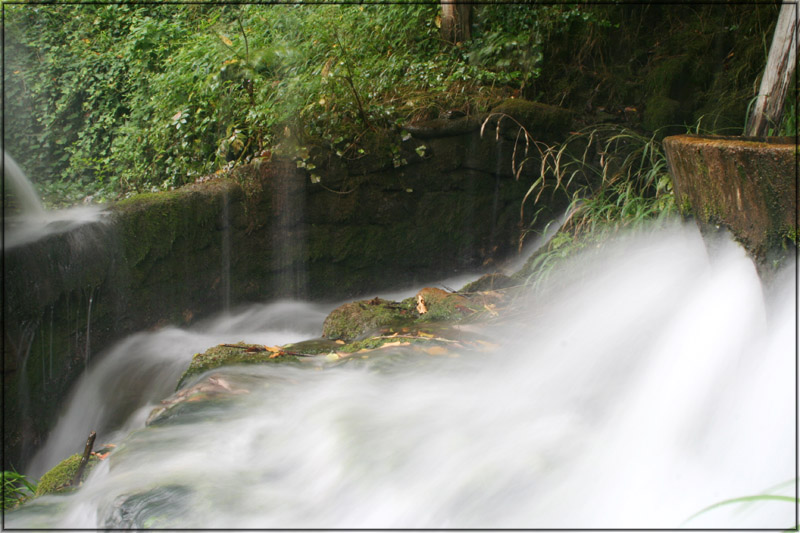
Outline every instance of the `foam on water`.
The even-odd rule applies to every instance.
[[[521,316],[480,332],[500,348],[490,353],[459,353],[460,357],[413,357],[398,347],[372,359],[323,369],[274,365],[231,368],[220,372],[236,387],[249,390],[224,406],[190,416],[178,424],[143,428],[143,415],[160,396],[166,396],[193,353],[216,343],[227,329],[227,340],[278,344],[318,334],[325,310],[311,305],[284,302],[231,314],[200,329],[142,333],[122,343],[85,377],[78,389],[94,390],[134,367],[160,369],[130,388],[141,396],[116,438],[119,446],[74,495],[41,498],[6,516],[6,527],[322,528],[676,528],[699,510],[726,499],[756,494],[795,477],[796,280],[791,269],[765,300],[753,264],[731,243],[711,262],[695,229],[682,227],[614,243],[558,269],[542,292],[529,297]],[[686,526],[710,528],[792,528],[795,508],[791,503],[770,502],[747,506],[726,506],[701,514]],[[88,399],[76,395],[68,411],[87,409],[92,402],[115,403],[122,381]]]

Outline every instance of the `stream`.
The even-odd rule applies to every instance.
[[[193,354],[220,343],[248,342],[275,346],[319,336],[325,315],[336,306],[286,300],[234,309],[188,329],[170,328],[131,335],[94,360],[76,386],[59,421],[26,473],[37,477],[66,456],[81,451],[89,430],[98,431],[98,443],[115,443],[117,448],[93,470],[79,492],[40,497],[5,515],[7,528],[648,528],[792,528],[796,506],[778,501],[720,506],[689,520],[696,512],[727,499],[765,493],[795,477],[797,292],[794,264],[764,291],[752,263],[737,244],[725,240],[711,259],[695,227],[677,223],[667,228],[622,238],[562,265],[506,319],[463,330],[484,340],[487,351],[425,355],[398,345],[369,358],[354,357],[332,364],[239,366],[212,370],[239,392],[224,403],[202,405],[167,424],[144,426],[150,411],[171,393]],[[794,496],[793,484],[773,492]]]

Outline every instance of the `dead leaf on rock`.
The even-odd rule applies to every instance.
[[[417,294],[417,304],[416,308],[419,314],[424,314],[428,312],[428,311],[424,298],[421,294]]]
[[[450,352],[446,348],[439,346],[433,346],[423,350],[428,354],[434,356],[439,356],[446,355]]]

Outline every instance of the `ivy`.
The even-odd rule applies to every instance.
[[[290,152],[303,143],[327,148],[344,159],[360,158],[365,152],[383,149],[398,162],[390,148],[399,144],[399,123],[435,117],[444,110],[482,111],[537,78],[542,59],[541,44],[546,34],[584,16],[576,6],[475,5],[474,40],[454,47],[440,40],[438,3],[388,5],[100,5],[6,5],[6,113],[7,149],[50,196],[50,204],[87,194],[108,198],[136,190],[156,190],[176,187],[202,176],[282,149]],[[373,132],[386,141],[383,148],[366,142]]]

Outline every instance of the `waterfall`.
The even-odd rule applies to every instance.
[[[100,220],[104,213],[103,209],[97,206],[76,206],[68,209],[52,210],[45,210],[37,193],[32,183],[10,155],[4,151],[3,163],[5,184],[9,187],[14,198],[19,204],[18,212],[9,214],[8,205],[4,213],[4,248],[9,249],[38,240],[48,235],[69,231],[81,225]]]
[[[257,365],[223,368],[212,371],[233,388],[246,391],[221,403],[193,404],[193,411],[172,423],[144,428],[147,411],[168,394],[193,353],[220,342],[244,341],[273,345],[317,336],[326,308],[287,301],[242,309],[188,329],[140,333],[117,345],[79,383],[62,419],[39,458],[40,470],[78,449],[88,430],[106,425],[102,443],[114,438],[117,447],[76,493],[41,498],[5,515],[6,527],[69,528],[539,528],[674,529],[703,508],[727,499],[758,494],[795,477],[795,361],[797,284],[792,265],[765,294],[751,261],[730,241],[711,262],[696,228],[684,226],[609,243],[558,267],[538,293],[532,293],[505,323],[465,328],[465,334],[478,335],[494,350],[478,353],[452,348],[450,357],[415,354],[407,347],[388,348],[371,358],[353,357],[335,365]],[[795,506],[776,501],[714,509],[688,522],[688,528],[792,528]]]
[[[25,217],[38,217],[43,215],[44,209],[37,193],[32,183],[9,154],[4,151],[3,154],[4,176],[5,183],[11,190],[19,204],[21,211],[21,215]]]

